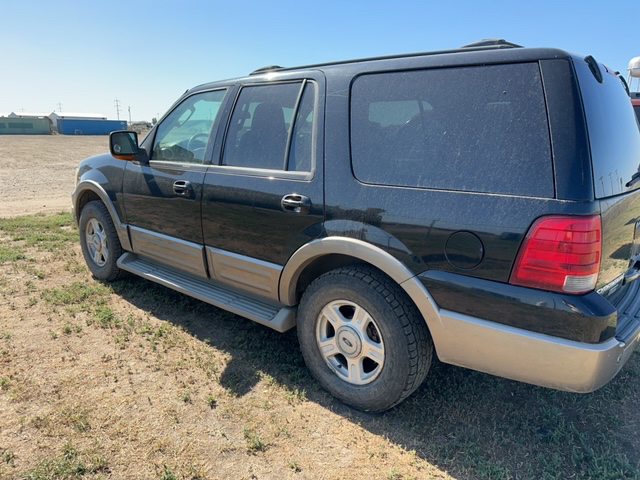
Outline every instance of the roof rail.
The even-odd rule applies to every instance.
[[[276,65],[269,65],[271,66],[267,66],[257,69],[250,73],[250,75],[255,75],[279,70],[284,68],[284,67]]]
[[[275,65],[264,67],[251,72],[250,75],[255,75],[275,71],[280,71],[297,70],[357,63],[362,62],[382,60],[406,58],[408,57],[458,53],[473,51],[491,50],[515,48],[523,48],[522,46],[507,41],[503,39],[486,39],[455,49],[417,53],[412,53],[363,58],[322,63],[291,67],[283,67]]]
[[[506,48],[523,48],[523,46],[509,42],[503,39],[497,38],[491,38],[489,39],[483,39],[483,40],[462,46],[461,48],[491,47],[492,46]]]

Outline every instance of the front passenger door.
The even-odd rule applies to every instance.
[[[201,276],[206,276],[202,255],[201,203],[203,182],[206,170],[206,165],[217,127],[219,114],[227,89],[221,89],[197,93],[186,98],[171,111],[157,127],[148,163],[129,162],[126,168],[123,189],[124,204],[134,252],[164,264]]]

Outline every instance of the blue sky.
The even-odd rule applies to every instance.
[[[1,74],[0,114],[15,111],[50,112],[62,105],[62,111],[100,113],[116,119],[115,98],[120,99],[120,119],[128,119],[128,107],[133,120],[147,120],[164,113],[185,89],[205,82],[244,75],[259,67],[274,64],[289,66],[363,57],[454,48],[485,38],[499,37],[529,47],[557,47],[576,53],[593,56],[611,68],[625,73],[630,59],[640,55],[640,13],[634,13],[639,2],[624,1],[538,2],[491,1],[426,2],[384,1],[259,2],[171,1],[30,1],[0,0]]]

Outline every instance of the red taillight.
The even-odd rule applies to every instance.
[[[595,288],[599,270],[601,254],[601,219],[599,215],[593,216],[548,216],[536,220],[529,230],[521,247],[510,278],[510,284],[568,293],[585,293]]]

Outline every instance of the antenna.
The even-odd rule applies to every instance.
[[[117,117],[118,121],[119,119],[120,101],[116,98],[114,102],[116,109],[117,113]]]

